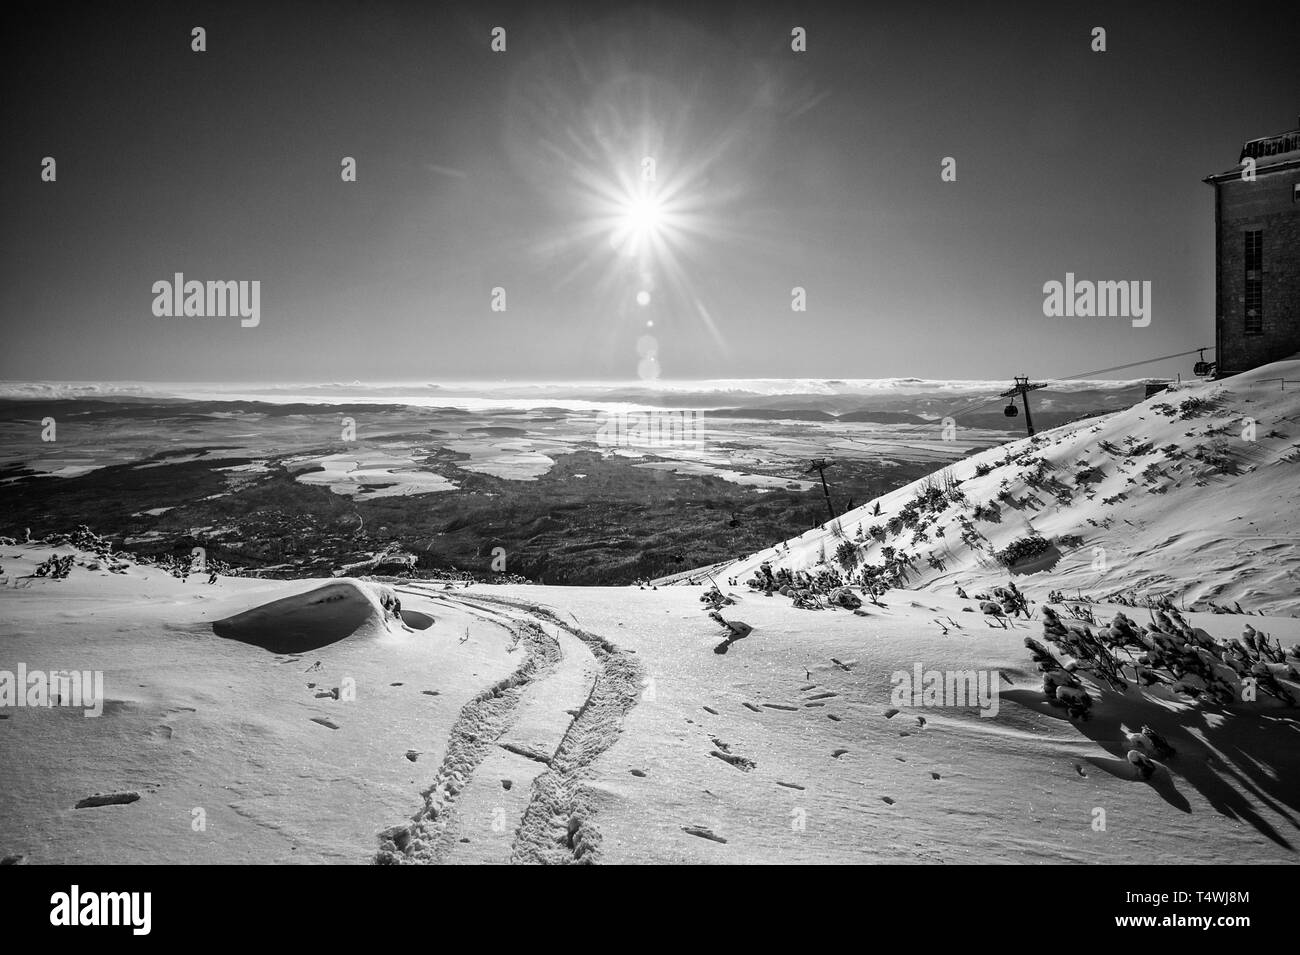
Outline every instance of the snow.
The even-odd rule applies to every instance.
[[[411,813],[458,711],[486,683],[503,677],[513,668],[505,630],[463,611],[404,596],[404,608],[436,614],[436,627],[421,631],[369,621],[358,633],[300,656],[276,653],[213,633],[212,623],[276,600],[292,599],[335,581],[266,582],[228,578],[208,587],[199,574],[183,582],[152,568],[133,567],[126,576],[77,570],[65,581],[34,580],[30,587],[4,589],[0,670],[13,671],[20,660],[34,667],[102,670],[108,703],[98,719],[69,708],[3,708],[0,723],[0,761],[5,767],[5,786],[0,788],[0,855],[23,853],[34,863],[359,862],[374,854],[378,829]],[[142,798],[131,805],[75,810],[74,803],[95,792],[138,791]],[[16,573],[46,552],[5,547],[5,573]],[[323,695],[350,679],[357,689],[351,702]],[[470,639],[427,639],[436,632],[463,634],[470,627]],[[322,624],[337,613],[323,604]],[[201,810],[206,827],[196,831],[197,810]]]
[[[318,457],[293,458],[293,465],[319,466],[322,470],[298,472],[295,477],[301,484],[328,486],[333,493],[345,496],[363,495],[368,498],[374,498],[455,490],[455,483],[435,472],[424,470],[411,458],[372,452],[360,457],[354,454],[343,453]]]
[[[864,563],[880,563],[882,546],[891,545],[922,557],[908,585],[938,592],[986,587],[1007,577],[989,556],[1018,538],[1037,533],[1049,539],[1078,536],[1082,543],[1067,546],[1058,565],[1028,577],[1037,588],[1094,594],[1136,590],[1174,595],[1180,603],[1238,601],[1248,610],[1300,614],[1300,444],[1300,389],[1283,390],[1277,379],[1300,379],[1300,362],[1273,363],[1237,377],[1158,394],[1126,410],[1052,430],[965,458],[947,469],[970,503],[950,505],[935,522],[945,536],[913,545],[911,531],[864,547]],[[828,525],[718,569],[719,578],[747,578],[765,561],[794,570],[814,568],[824,549],[829,558],[840,542]],[[926,485],[924,478],[843,515],[838,523],[850,540],[858,527],[882,526]],[[1003,479],[1018,506],[1001,505],[1001,522],[973,521],[987,541],[981,551],[963,544],[957,517],[978,502],[995,501]],[[1033,488],[1024,480],[1034,457],[1045,461],[1045,473],[1068,487],[1070,502],[1060,504],[1049,491]],[[1197,399],[1211,403],[1213,409],[1184,419],[1176,410],[1181,403]],[[1234,474],[1200,459],[1217,447]],[[1102,479],[1081,485],[1077,476],[1087,467],[1101,468]],[[929,567],[924,559],[931,552],[944,561],[944,570]],[[982,465],[993,467],[985,476],[975,474]],[[1174,407],[1173,415],[1158,410],[1162,404]]]
[[[887,541],[913,552],[940,551],[943,570],[919,561],[913,579],[859,608],[810,611],[738,584],[762,562],[807,569],[841,540],[826,528],[712,571],[730,602],[712,619],[698,586],[572,588],[347,578],[288,581],[173,576],[134,562],[119,574],[85,553],[65,580],[30,577],[38,563],[72,548],[0,543],[0,673],[63,668],[104,672],[104,715],[90,718],[71,706],[0,706],[0,854],[39,863],[504,862],[703,863],[841,862],[1120,863],[1294,862],[1300,815],[1300,753],[1294,708],[1248,703],[1211,708],[1161,687],[1113,690],[1080,673],[1092,707],[1085,721],[1048,704],[1025,638],[1044,639],[1041,609],[1050,590],[1083,591],[1099,621],[1121,610],[1145,624],[1148,613],[1114,600],[1170,594],[1192,625],[1221,640],[1239,636],[1247,623],[1291,648],[1298,640],[1296,435],[1300,396],[1267,379],[1300,378],[1300,361],[1157,396],[1133,408],[978,454],[950,468],[965,498],[932,514],[930,544],[913,547],[910,529]],[[973,594],[1009,579],[989,554],[1032,531],[1050,538],[1078,535],[1052,566],[1015,574],[1035,617],[986,617]],[[977,671],[1000,692],[995,710],[946,699],[899,700],[896,675],[925,671]],[[957,517],[994,498],[1004,477],[1011,498],[1000,523],[974,522],[986,539],[976,550],[962,541]],[[843,517],[845,530],[888,521],[924,486],[919,481]],[[1146,749],[1144,725],[1174,746],[1144,779],[1127,754]],[[1041,457],[1060,488],[1031,480],[1029,454]],[[92,795],[132,793],[134,802],[73,808]],[[1087,464],[1103,470],[1097,482],[1075,480]],[[865,559],[880,562],[881,541],[870,542]],[[1220,465],[1203,450],[1222,440]],[[1253,417],[1254,441],[1240,437]]]
[[[897,591],[867,613],[799,611],[783,598],[740,593],[723,614],[755,628],[719,655],[722,630],[701,611],[698,588],[440,587],[392,582],[403,608],[432,615],[434,626],[417,632],[368,613],[356,632],[299,655],[280,654],[213,632],[212,622],[250,612],[269,621],[276,601],[321,611],[317,630],[328,635],[339,614],[313,599],[331,582],[181,581],[138,566],[128,576],[81,573],[5,592],[2,669],[16,665],[103,669],[109,705],[97,720],[63,708],[11,710],[0,731],[7,782],[0,794],[1,850],[42,862],[368,862],[387,827],[403,825],[418,813],[467,702],[514,671],[524,655],[510,628],[528,620],[559,641],[561,659],[528,683],[484,755],[455,785],[442,862],[506,862],[517,857],[524,817],[540,815],[544,850],[560,853],[570,810],[580,809],[601,834],[596,859],[603,862],[956,862],[1291,861],[1297,793],[1293,718],[1261,724],[1246,713],[1201,714],[1183,702],[1099,701],[1089,723],[1072,723],[1044,704],[1022,638],[1041,631],[1035,621],[994,629],[952,597]],[[537,758],[560,750],[601,670],[589,647],[554,621],[606,637],[640,667],[635,704],[563,781],[574,793],[568,810],[538,798],[533,783],[553,770]],[[984,719],[974,707],[905,709],[891,717],[891,674],[917,665],[1006,673],[998,716]],[[1126,768],[1120,723],[1151,722],[1178,747],[1177,775],[1139,783]],[[130,806],[72,809],[86,795],[139,791]],[[1294,619],[1251,617],[1254,625],[1293,642],[1300,634]],[[1232,635],[1241,618],[1199,613],[1192,620],[1218,636]],[[756,765],[748,773],[710,754],[720,743]],[[354,701],[327,695],[348,680],[356,687]],[[933,618],[950,616],[963,627],[943,635]],[[1108,814],[1105,832],[1092,829],[1096,807]],[[193,832],[194,809],[203,809],[207,829]],[[20,547],[27,566],[45,551]],[[687,832],[708,829],[724,843]]]

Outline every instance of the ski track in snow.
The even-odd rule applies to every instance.
[[[507,628],[525,656],[513,673],[482,691],[464,707],[450,731],[444,760],[424,794],[425,804],[408,823],[381,832],[377,863],[434,864],[461,861],[475,819],[490,811],[493,831],[504,831],[505,802],[513,803],[518,818],[507,850],[493,846],[464,861],[564,864],[598,862],[600,838],[593,795],[584,785],[589,765],[618,739],[624,715],[637,703],[641,690],[641,668],[634,658],[602,637],[569,623],[547,608],[523,601],[480,594],[451,593],[420,587],[416,593],[451,604],[493,626]],[[541,685],[557,683],[567,670],[570,683],[577,668],[593,665],[598,671],[559,740],[552,752],[540,752],[526,744],[505,740],[531,701],[551,695]],[[485,780],[479,768],[504,751],[538,768],[525,802],[511,797],[517,777]]]

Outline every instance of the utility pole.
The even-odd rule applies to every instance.
[[[814,459],[805,473],[811,473],[816,470],[819,473],[823,487],[829,515],[831,520],[834,520],[835,516],[827,484],[824,473],[825,469],[833,464],[833,462],[824,458]]]
[[[1015,415],[1014,397],[1018,395],[1022,398],[1025,413],[1027,432],[1032,437],[1035,433],[1027,396],[1029,391],[1045,388],[1046,384],[1037,383],[1032,385],[1027,377],[1015,376],[1015,386],[1011,389],[1000,394],[1000,397],[1008,397],[1012,399],[1004,411],[1008,417]]]

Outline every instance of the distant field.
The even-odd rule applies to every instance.
[[[267,405],[251,402],[68,401],[5,402],[0,477],[6,503],[0,534],[38,536],[84,524],[144,554],[205,546],[210,556],[270,577],[326,572],[390,545],[416,554],[420,573],[455,569],[489,577],[495,568],[547,583],[619,584],[750,553],[826,520],[828,510],[820,480],[806,471],[810,457],[835,458],[827,476],[836,513],[904,484],[998,437],[987,433],[947,444],[908,425],[708,418],[699,441],[652,448],[600,445],[598,420],[591,412],[466,411],[393,405]],[[55,441],[40,441],[43,417],[56,420]]]

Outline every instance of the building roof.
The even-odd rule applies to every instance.
[[[1261,175],[1270,172],[1276,172],[1300,166],[1300,127],[1286,132],[1259,138],[1246,142],[1241,149],[1237,165],[1228,171],[1206,177],[1203,181],[1209,183],[1216,183],[1239,177],[1242,171],[1241,162],[1248,158],[1254,159],[1256,163],[1256,174]]]
[[[1284,133],[1248,141],[1243,147],[1238,161],[1249,157],[1256,158],[1258,165],[1263,165],[1288,156],[1300,154],[1300,128]]]

